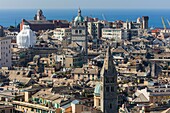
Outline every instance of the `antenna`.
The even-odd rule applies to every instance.
[[[15,29],[16,27],[17,22],[16,24],[16,18],[15,21]]]

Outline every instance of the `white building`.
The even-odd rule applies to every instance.
[[[18,47],[19,48],[26,48],[33,47],[35,45],[36,41],[36,36],[34,32],[32,31],[28,25],[24,25],[23,28],[17,36],[17,41],[16,39]]]
[[[10,63],[12,62],[11,59],[12,58],[11,55],[11,39],[9,38],[5,38],[1,37],[0,40],[0,68],[3,67],[11,67],[12,64]]]
[[[56,55],[56,61],[61,63],[61,65],[62,67],[66,65],[64,65],[65,59],[65,55],[61,54],[62,55]]]
[[[71,28],[56,28],[54,31],[54,36],[53,34],[54,37],[52,38],[62,41],[63,39],[63,37],[70,37],[71,35]]]
[[[102,38],[109,39],[113,39],[115,41],[121,41],[123,39],[127,39],[128,37],[128,31],[125,29],[119,29],[107,28],[103,28],[102,31]]]

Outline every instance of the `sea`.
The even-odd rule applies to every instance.
[[[96,17],[102,20],[115,21],[115,20],[132,21],[137,21],[135,20],[139,17],[145,16],[149,16],[149,27],[156,28],[163,28],[161,17],[163,17],[167,28],[170,28],[167,20],[170,20],[170,9],[82,9],[82,16]],[[22,19],[31,20],[33,20],[34,17],[37,12],[38,9],[0,9],[0,25],[4,26],[5,27],[14,26],[20,23]],[[70,21],[77,16],[77,9],[41,9],[43,10],[43,14],[46,16],[47,20],[53,20],[62,19]]]

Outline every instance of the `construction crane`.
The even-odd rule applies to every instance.
[[[102,15],[103,19],[106,20],[105,16],[104,15],[103,13]]]
[[[170,23],[168,19],[167,20],[167,21],[170,27]]]
[[[164,20],[163,16],[162,18],[161,16],[163,26],[164,28],[164,30],[166,30],[166,26]]]

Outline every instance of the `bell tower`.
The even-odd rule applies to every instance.
[[[106,56],[104,60],[104,62],[100,75],[101,73],[101,82],[100,80],[101,86],[100,90],[101,102],[101,111],[104,113],[117,113],[118,111],[118,107],[117,109],[118,105],[117,92],[117,72],[115,67],[113,63],[113,57],[111,53],[110,47],[107,48]]]

